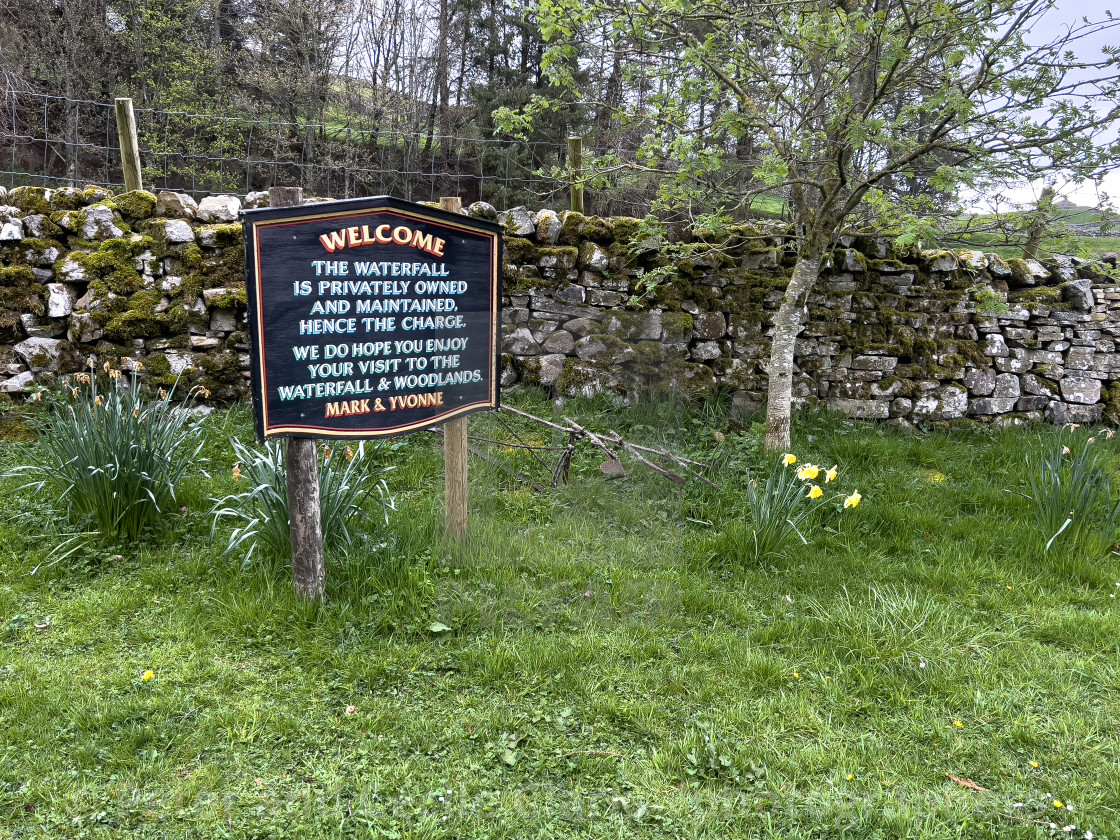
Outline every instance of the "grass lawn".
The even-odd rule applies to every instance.
[[[759,428],[731,429],[719,404],[694,411],[668,400],[621,410],[599,402],[569,404],[562,411],[579,423],[710,460],[722,493],[694,482],[678,487],[628,461],[629,478],[605,482],[592,452],[577,457],[568,486],[543,496],[528,491],[492,467],[472,460],[471,540],[464,549],[442,541],[441,441],[426,433],[395,441],[384,450],[398,511],[357,550],[328,558],[328,604],[314,608],[295,602],[284,569],[223,559],[224,530],[210,543],[209,499],[235,491],[229,436],[252,438],[247,410],[219,412],[204,421],[207,454],[158,532],[129,546],[92,543],[66,561],[47,566],[68,525],[49,497],[20,492],[14,479],[0,481],[0,838],[904,838],[1120,837],[1120,599],[1120,559],[1106,549],[1042,553],[1024,492],[1026,456],[1060,444],[1051,428],[911,433],[814,414],[795,419],[794,451],[804,461],[839,466],[841,491],[861,490],[864,502],[852,510],[824,509],[785,556],[758,562],[727,556],[721,535],[741,518],[748,469],[765,469]],[[493,418],[474,415],[471,433],[509,439]],[[0,468],[23,462],[22,443],[0,442]],[[513,404],[551,417],[552,407],[540,396],[522,393]],[[1120,448],[1097,433],[1096,445],[1115,466]],[[1075,448],[1093,431],[1064,432]],[[527,470],[525,456],[509,453],[510,464]]]

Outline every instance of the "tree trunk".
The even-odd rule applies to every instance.
[[[767,425],[765,443],[765,451],[772,452],[788,449],[790,442],[793,364],[796,339],[804,325],[807,297],[818,277],[823,258],[823,247],[809,245],[799,256],[793,274],[775,318],[771,355],[768,373]]]
[[[1053,202],[1056,192],[1053,186],[1047,184],[1041,192],[1035,211],[1028,230],[1028,238],[1024,246],[1022,258],[1028,260],[1037,259],[1039,249],[1043,238],[1049,225],[1053,208]]]

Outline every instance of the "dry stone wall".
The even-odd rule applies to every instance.
[[[823,404],[854,417],[907,422],[1048,420],[1055,423],[1090,422],[1120,411],[1120,368],[1115,343],[1120,335],[1120,293],[1110,267],[1063,256],[1042,262],[1009,260],[976,252],[894,251],[887,240],[873,236],[844,236],[809,300],[807,325],[797,344],[794,396],[799,404]],[[726,388],[739,415],[750,415],[764,400],[771,325],[795,259],[795,243],[780,224],[742,224],[714,236],[701,230],[681,233],[689,252],[670,261],[662,242],[630,218],[607,219],[519,208],[502,212],[478,202],[467,212],[501,221],[506,226],[503,325],[503,385],[532,382],[563,398],[605,392],[625,399],[654,389],[673,389],[690,396]],[[181,377],[226,400],[245,396],[249,384],[241,208],[266,202],[266,195],[209,197],[198,203],[183,194],[134,192],[115,195],[99,188],[49,190],[26,187],[0,193],[0,393],[17,394],[104,360],[128,369],[141,362],[146,382],[163,387]],[[668,278],[650,292],[638,293],[641,275],[667,267]]]

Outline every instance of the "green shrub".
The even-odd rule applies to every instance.
[[[280,442],[267,440],[263,449],[251,449],[234,438],[231,443],[238,461],[234,469],[234,479],[245,482],[246,490],[216,500],[209,514],[213,518],[211,540],[221,520],[228,518],[236,523],[223,554],[226,558],[246,548],[242,568],[248,567],[255,554],[270,562],[291,563],[290,531],[285,446]],[[369,447],[360,442],[356,450],[346,446],[345,457],[333,456],[331,446],[320,447],[321,460],[319,469],[321,525],[325,549],[329,550],[353,546],[357,535],[350,527],[357,521],[370,518],[365,506],[371,501],[380,507],[386,522],[395,505],[382,476],[393,468],[376,463],[380,445]]]
[[[823,469],[810,463],[794,468],[798,458],[791,454],[784,454],[781,465],[761,484],[749,474],[746,490],[747,511],[744,522],[733,525],[724,536],[726,551],[740,559],[750,558],[756,561],[782,553],[795,538],[807,545],[807,540],[800,530],[804,522],[820,507],[828,502],[841,503],[843,508],[857,507],[862,498],[857,490],[845,498],[840,494],[828,494],[815,481],[823,474],[822,484],[827,484],[837,477],[837,468]]]
[[[72,524],[91,527],[105,537],[136,539],[176,504],[176,490],[191,465],[197,462],[202,442],[188,410],[190,402],[180,407],[172,406],[172,392],[162,390],[158,399],[144,398],[135,372],[126,387],[120,372],[106,368],[108,387],[89,374],[79,374],[65,399],[54,401],[39,430],[39,446],[25,450],[29,463],[10,472],[32,478],[22,489],[51,488],[65,504]]]
[[[1048,551],[1056,541],[1082,546],[1099,542],[1104,549],[1113,542],[1120,519],[1120,499],[1113,500],[1109,472],[1100,466],[1098,454],[1093,447],[1093,437],[1075,451],[1061,441],[1050,453],[1035,461],[1028,454],[1027,459],[1030,495],[1036,527],[1047,540],[1043,551]]]

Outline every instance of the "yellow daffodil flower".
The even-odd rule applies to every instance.
[[[139,418],[140,414],[140,410],[139,406],[135,406],[133,412],[133,417],[135,418]]]
[[[855,490],[851,495],[845,498],[843,506],[845,509],[850,508],[854,508],[858,506],[862,499],[862,497],[858,490]]]
[[[816,484],[811,485],[807,494],[807,497],[814,500],[820,498],[823,494],[823,490]]]
[[[159,391],[159,396],[161,400],[167,399],[168,393],[165,389],[161,388]]]
[[[108,373],[111,369],[111,365],[109,361],[105,361],[102,367],[104,372]]]
[[[241,474],[240,464],[235,464],[232,471],[232,476],[235,481],[239,481]]]
[[[820,472],[820,468],[814,464],[808,463],[799,468],[797,472],[798,479],[803,481],[815,479]]]
[[[832,481],[836,479],[838,475],[837,465],[832,466],[834,467],[827,469],[825,475],[825,479],[826,483]]]
[[[101,395],[95,395],[94,402],[95,406],[101,406],[103,402],[103,399]]]
[[[789,453],[785,453],[782,457],[782,462],[783,466],[790,466],[796,464],[798,458],[794,455]]]
[[[346,446],[346,456],[348,462],[352,462],[355,453],[351,446]]]
[[[145,365],[140,361],[136,361],[133,365],[133,370],[137,372],[142,371]]]

